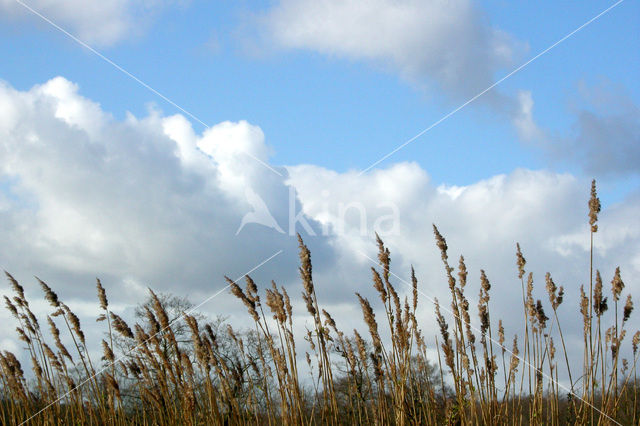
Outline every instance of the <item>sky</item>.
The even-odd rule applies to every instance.
[[[207,2],[192,0],[105,0],[98,2],[48,0],[0,0],[0,267],[14,274],[34,299],[40,297],[33,275],[47,281],[69,305],[90,319],[96,310],[95,277],[101,278],[117,309],[126,316],[150,289],[188,296],[204,311],[246,321],[242,306],[224,291],[224,274],[236,279],[249,271],[265,286],[272,279],[288,287],[297,286],[297,231],[311,248],[319,300],[348,328],[360,322],[354,291],[371,296],[370,271],[376,251],[374,232],[378,232],[389,246],[399,287],[413,264],[425,295],[422,314],[425,330],[434,325],[431,297],[447,298],[444,271],[433,239],[434,223],[448,240],[452,259],[464,254],[472,281],[485,269],[496,290],[493,301],[498,316],[507,320],[521,318],[511,307],[520,297],[514,246],[519,241],[538,284],[538,296],[544,300],[544,275],[548,270],[567,291],[564,316],[579,343],[578,288],[588,280],[589,243],[587,208],[591,179],[596,179],[603,208],[595,244],[595,263],[609,282],[619,264],[628,292],[640,291],[640,50],[640,5],[637,1],[527,2],[520,1],[306,0]],[[9,331],[1,331],[0,342],[9,349],[18,347]]]

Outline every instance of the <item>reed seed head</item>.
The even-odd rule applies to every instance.
[[[595,178],[594,180],[593,178],[591,186],[591,195],[590,199],[588,203],[589,211],[589,223],[591,226],[591,232],[595,233],[598,229],[597,223],[598,219],[598,214],[601,210],[601,206],[599,198],[597,197],[596,184]]]
[[[375,268],[371,267],[373,278],[373,283],[374,289],[378,292],[383,303],[383,304],[386,303],[388,295],[385,289],[385,286],[383,282],[381,277]]]
[[[535,305],[532,293],[533,291],[533,274],[530,272],[528,276],[526,288],[526,292],[525,305],[528,316],[531,318],[535,317],[536,313],[535,309]]]
[[[442,336],[445,343],[448,339],[449,341],[449,336],[448,325],[440,310],[440,305],[438,300],[436,297],[435,302],[435,311],[440,330]]]
[[[16,307],[7,296],[4,296],[5,301],[5,305],[10,312],[11,312],[14,317],[19,318],[17,309]]]
[[[390,265],[390,253],[389,249],[385,247],[383,242],[376,232],[376,240],[379,250],[378,254],[378,258],[380,265],[383,269],[383,275],[385,282],[389,283]]]
[[[273,318],[277,320],[280,324],[284,324],[287,318],[285,307],[284,297],[282,295],[278,290],[276,284],[272,280],[272,290],[267,289],[266,292],[267,302],[266,300],[267,305],[271,310],[274,315]]]
[[[256,303],[259,301],[258,290],[257,286],[254,281],[250,276],[246,275],[245,274],[246,290],[246,294],[248,299]]]
[[[586,334],[590,327],[589,298],[586,296],[583,284],[580,287],[580,311],[583,317],[583,329]]]
[[[491,285],[488,279],[484,270],[481,270],[481,299],[483,303],[487,303],[490,300],[489,291],[491,289]]]
[[[85,344],[85,337],[84,333],[81,329],[80,322],[79,318],[65,305],[64,307],[70,324],[71,324],[73,330],[76,334],[82,343]]]
[[[629,318],[633,310],[633,304],[631,295],[629,294],[626,301],[623,311],[623,323],[625,323]]]
[[[240,287],[232,280],[229,277],[225,276],[225,280],[229,283],[231,293],[235,296],[240,299],[247,308],[254,321],[259,322],[259,316],[256,310],[256,306],[255,297],[248,297]]]
[[[418,300],[418,283],[413,266],[411,266],[411,271],[412,293],[412,303],[413,311],[415,312],[417,308]]]
[[[156,294],[150,289],[149,290],[152,301],[152,305],[155,315],[159,322],[163,330],[169,329],[170,322],[166,311],[162,303]]]
[[[70,354],[67,349],[62,343],[60,339],[60,332],[56,325],[51,318],[47,315],[47,320],[50,327],[50,331],[52,336],[53,336],[56,347],[57,347],[62,355],[66,357],[72,362],[73,362],[72,356]]]
[[[18,296],[21,300],[26,301],[26,300],[23,287],[22,287],[12,275],[6,271],[4,271],[8,279],[13,290]]]
[[[56,293],[44,282],[37,277],[36,278],[36,279],[39,283],[42,289],[45,294],[45,299],[49,302],[51,306],[56,308],[60,307],[60,302]]]
[[[618,301],[623,290],[625,286],[623,280],[622,282],[620,271],[620,267],[616,267],[615,273],[611,283],[612,287],[612,291],[613,297],[615,301]]]
[[[460,286],[462,288],[464,288],[466,284],[467,280],[468,272],[465,263],[464,258],[461,254],[459,261],[459,270],[458,274]]]
[[[102,342],[103,351],[103,355],[102,359],[110,363],[114,361],[115,357],[113,352],[111,348],[107,342],[103,339]]]
[[[292,316],[293,318],[292,311],[292,307],[290,298],[285,288],[281,287],[282,294],[284,298],[286,312],[290,323],[292,322]]]
[[[536,318],[542,329],[544,329],[546,325],[546,321],[549,319],[545,314],[542,304],[541,300],[538,299],[536,305]]]
[[[445,264],[447,263],[448,257],[447,253],[448,247],[445,239],[441,234],[435,224],[433,224],[433,228],[437,246],[440,250],[442,259]]]
[[[600,273],[597,269],[596,275],[594,291],[593,298],[593,307],[596,314],[599,317],[608,310],[607,299],[605,296],[603,299],[603,285]]]
[[[556,310],[559,304],[557,300],[557,288],[549,272],[547,272],[545,278],[546,284],[546,288],[549,298],[549,300],[553,309]]]
[[[382,348],[380,337],[378,333],[378,328],[377,323],[375,319],[375,314],[368,300],[364,298],[358,293],[356,293],[361,305],[365,323],[366,323],[370,331],[376,353],[380,352]]]
[[[106,310],[107,310],[108,306],[108,300],[106,294],[106,292],[101,283],[100,279],[96,278],[96,285],[98,297],[101,309]]]
[[[338,332],[335,321],[334,320],[331,316],[326,310],[322,309],[322,312],[325,317],[325,324],[332,328],[337,332]]]
[[[521,251],[521,249],[519,243],[516,244],[517,252],[516,254],[517,258],[517,265],[519,273],[519,279],[522,279],[525,273],[525,269],[526,261]]]
[[[135,338],[130,328],[124,320],[119,316],[111,312],[112,324],[115,330],[125,337],[132,339]]]
[[[312,276],[312,269],[311,256],[310,252],[308,248],[304,243],[299,233],[298,235],[299,251],[299,257],[301,262],[301,266],[299,269],[300,274],[303,282],[303,286],[307,294],[310,295],[314,292]]]

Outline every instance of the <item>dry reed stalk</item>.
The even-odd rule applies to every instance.
[[[96,285],[101,312],[97,320],[106,322],[107,334],[102,341],[103,357],[110,371],[89,381],[90,385],[70,393],[83,379],[96,376],[79,319],[46,282],[36,279],[52,312],[45,316],[49,331],[41,328],[22,287],[9,273],[5,273],[15,296],[5,298],[5,306],[17,324],[17,333],[33,371],[33,381],[28,381],[17,356],[7,351],[0,352],[0,383],[5,399],[0,400],[0,419],[22,421],[48,404],[52,406],[35,419],[35,424],[97,424],[103,420],[115,424],[305,424],[320,423],[437,424],[610,423],[612,418],[627,425],[638,422],[637,362],[639,357],[640,331],[627,338],[634,308],[632,295],[625,295],[620,269],[616,269],[611,285],[613,310],[605,295],[601,274],[593,265],[593,240],[600,208],[594,181],[589,204],[591,250],[589,294],[582,285],[578,299],[583,323],[583,376],[574,380],[558,312],[565,296],[547,272],[544,283],[554,319],[550,321],[541,300],[534,299],[533,274],[529,271],[525,285],[526,264],[520,245],[516,243],[516,263],[521,284],[525,323],[523,341],[514,335],[510,351],[506,347],[505,323],[496,323],[491,318],[490,281],[481,269],[477,307],[478,339],[476,343],[469,299],[464,293],[470,285],[464,257],[459,258],[457,275],[449,264],[446,241],[434,225],[434,235],[444,264],[453,317],[450,329],[436,300],[435,311],[440,336],[436,336],[437,367],[432,371],[424,336],[418,326],[418,281],[413,267],[406,297],[391,282],[391,254],[377,235],[378,267],[372,269],[373,288],[382,302],[379,312],[362,294],[356,293],[370,337],[364,339],[356,329],[348,338],[332,315],[318,304],[309,250],[299,236],[302,298],[314,325],[304,335],[310,349],[305,354],[313,389],[306,392],[299,376],[292,301],[286,290],[272,282],[263,297],[270,315],[265,315],[256,282],[247,276],[245,290],[227,278],[233,294],[243,302],[255,324],[251,335],[228,327],[226,335],[192,315],[184,315],[187,328],[178,331],[161,299],[150,291],[150,304],[142,309],[141,323],[129,325],[109,308],[106,291],[98,279]],[[558,381],[561,368],[557,361],[557,335],[560,339],[571,388],[567,398],[561,395]],[[380,328],[379,315],[385,315],[390,337]],[[576,386],[582,387],[582,400],[573,395]],[[122,345],[136,350],[121,355]],[[626,346],[633,352],[633,358],[627,358]],[[58,325],[65,322],[69,336]],[[530,391],[523,391],[526,380]]]

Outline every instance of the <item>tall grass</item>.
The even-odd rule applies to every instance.
[[[409,283],[392,274],[390,252],[378,236],[378,268],[371,268],[372,285],[379,300],[370,300],[356,292],[366,330],[343,331],[318,301],[313,280],[311,254],[299,236],[302,299],[312,325],[303,336],[295,333],[292,302],[285,288],[273,283],[260,294],[257,284],[247,275],[243,287],[226,277],[232,293],[245,307],[252,326],[239,330],[202,321],[202,317],[184,313],[182,320],[188,326],[178,329],[162,298],[150,291],[149,302],[140,309],[142,319],[131,327],[110,308],[106,292],[99,280],[95,283],[100,307],[96,320],[106,325],[101,359],[92,359],[79,319],[45,282],[37,280],[52,310],[45,320],[35,316],[22,286],[6,272],[14,296],[5,298],[6,307],[17,320],[17,334],[25,349],[20,359],[30,359],[32,374],[26,374],[16,355],[6,350],[0,353],[1,379],[0,414],[3,424],[131,424],[447,424],[637,424],[639,419],[637,368],[640,331],[625,340],[633,307],[631,295],[623,297],[624,287],[619,267],[614,273],[609,296],[601,275],[593,266],[593,244],[600,207],[594,181],[589,206],[591,248],[589,288],[580,287],[578,312],[583,322],[582,365],[572,364],[558,314],[564,307],[564,288],[556,286],[549,272],[544,279],[548,301],[533,299],[534,280],[518,243],[516,250],[517,275],[522,291],[522,332],[518,335],[506,336],[503,321],[491,316],[491,283],[482,270],[476,309],[470,307],[465,259],[460,257],[455,268],[451,265],[446,240],[434,225],[435,242],[440,251],[450,295],[448,308],[435,300],[434,313],[439,327],[433,343],[427,343],[417,318],[421,291],[413,269]]]

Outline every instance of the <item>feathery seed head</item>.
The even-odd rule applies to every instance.
[[[288,318],[290,323],[292,322],[292,307],[290,299],[286,290],[284,287],[281,287],[283,298],[284,296],[285,307]]]
[[[282,295],[278,290],[276,284],[272,280],[272,290],[266,289],[267,299],[267,305],[271,310],[274,315],[274,319],[275,319],[282,324],[286,321],[287,317],[286,315],[284,299]]]
[[[459,261],[459,271],[458,273],[460,285],[461,288],[464,288],[466,284],[468,274],[463,256],[461,254]]]
[[[115,357],[113,352],[111,348],[107,342],[103,339],[102,341],[103,351],[103,355],[102,359],[107,361],[111,363],[114,361]]]
[[[380,238],[376,232],[376,240],[379,250],[378,254],[378,258],[380,265],[383,269],[383,276],[387,284],[389,280],[390,266],[390,251],[385,247],[383,242]]]
[[[65,305],[64,307],[70,324],[71,324],[73,330],[79,338],[82,343],[85,344],[85,337],[83,331],[81,330],[80,321],[78,317]]]
[[[533,289],[533,274],[530,272],[528,275],[526,290],[526,295],[525,302],[526,310],[530,318],[531,317],[535,317],[535,303],[532,295]]]
[[[639,343],[640,345],[640,331],[636,331],[632,339],[633,350],[634,356],[636,355],[638,348]]]
[[[595,178],[594,180],[593,178],[591,188],[591,195],[590,199],[588,203],[589,211],[589,223],[591,226],[591,232],[595,233],[598,229],[597,222],[598,218],[598,214],[601,210],[601,206],[599,198],[597,197],[596,184]]]
[[[544,329],[546,325],[546,321],[549,319],[545,314],[541,301],[541,300],[538,299],[536,305],[536,317],[542,329]]]
[[[247,308],[254,321],[258,322],[259,318],[258,314],[256,310],[256,298],[247,296],[243,291],[237,284],[237,283],[230,279],[229,277],[225,276],[225,280],[229,283],[231,293],[235,296],[240,299]]]
[[[96,278],[96,287],[99,301],[101,309],[106,310],[107,310],[108,306],[108,301],[105,290],[102,285],[100,279]]]
[[[314,290],[313,286],[312,273],[312,269],[311,256],[310,252],[308,248],[304,243],[299,233],[298,235],[299,251],[299,257],[301,262],[301,266],[299,269],[305,291],[308,295],[312,294]]]
[[[119,316],[111,312],[112,323],[113,327],[117,331],[122,335],[133,340],[134,336],[131,330],[125,321]]]
[[[558,304],[557,303],[557,296],[556,294],[557,288],[549,272],[547,272],[545,276],[546,285],[546,289],[548,294],[551,305],[554,310],[557,309]]]
[[[14,317],[18,318],[18,312],[16,307],[7,296],[4,296],[5,302],[5,304],[7,308],[12,314]]]
[[[337,332],[338,332],[337,327],[336,329],[336,324],[334,320],[331,316],[326,310],[322,309],[322,312],[325,317],[325,324],[332,328]]]
[[[381,277],[374,267],[371,267],[373,278],[373,283],[374,288],[380,295],[380,297],[383,303],[386,303],[387,299],[388,296],[383,282]]]
[[[488,279],[484,270],[481,270],[481,298],[482,296],[485,303],[489,301],[489,290],[491,289],[491,285]]]
[[[356,294],[360,302],[365,322],[369,328],[372,338],[374,346],[376,353],[379,353],[382,349],[380,337],[378,331],[377,323],[375,319],[375,314],[368,300],[364,298],[358,293]]]
[[[245,274],[246,288],[246,294],[250,301],[256,302],[259,301],[258,290],[257,286],[254,281],[250,276],[246,275]]]
[[[412,305],[414,313],[417,308],[418,300],[418,283],[413,266],[411,268],[412,294]]]
[[[626,301],[623,312],[623,323],[627,321],[629,318],[633,310],[633,304],[631,295],[629,294]]]
[[[620,295],[625,286],[623,280],[622,282],[620,271],[620,267],[617,267],[615,271],[614,278],[613,278],[611,283],[612,287],[612,293],[615,301],[619,301]]]
[[[433,224],[434,235],[435,235],[437,247],[440,249],[441,253],[442,260],[446,263],[448,258],[447,252],[448,248],[445,238],[442,236],[435,224]]]
[[[519,273],[519,278],[522,279],[525,273],[525,269],[526,261],[521,251],[521,249],[519,243],[516,244],[517,250],[517,254],[516,252],[517,258],[517,265]]]
[[[26,301],[26,300],[23,287],[21,286],[13,276],[6,271],[4,271],[9,281],[12,288],[21,300]]]
[[[603,285],[600,273],[597,269],[596,275],[594,291],[593,298],[593,307],[596,314],[599,318],[608,308],[607,303],[607,299],[605,296],[603,299],[603,295],[602,288],[603,290]]]
[[[155,315],[159,322],[163,330],[169,329],[170,322],[166,311],[162,303],[156,294],[150,289],[149,290],[152,301],[152,305]]]
[[[585,293],[583,284],[580,287],[580,311],[583,317],[583,327],[585,334],[589,330],[590,324],[589,300]]]
[[[36,278],[36,279],[39,283],[42,289],[45,294],[45,299],[49,302],[51,306],[57,308],[60,306],[60,302],[56,293],[44,282],[37,277]]]

